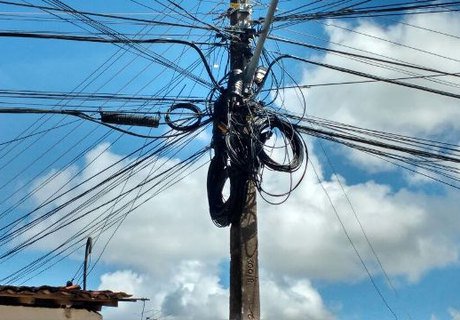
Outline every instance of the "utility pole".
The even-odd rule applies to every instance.
[[[92,238],[88,236],[85,248],[84,268],[83,273],[83,290],[86,290],[87,288],[87,272],[88,262],[88,258],[92,251]]]
[[[230,237],[230,253],[231,257],[230,268],[230,320],[260,320],[260,309],[258,259],[257,213],[256,192],[255,183],[249,175],[246,193],[243,198],[244,203],[241,215],[237,215],[236,221],[231,222]],[[230,67],[232,72],[228,89],[230,102],[229,109],[235,110],[246,108],[241,96],[244,85],[243,74],[252,56],[250,41],[253,35],[251,21],[251,5],[250,0],[231,0],[230,7],[230,25],[236,36],[231,42],[230,51]]]
[[[230,320],[260,320],[260,310],[258,256],[257,211],[256,197],[257,191],[257,180],[261,165],[259,156],[264,140],[257,128],[257,114],[263,110],[263,104],[254,99],[254,85],[261,86],[267,70],[258,67],[260,56],[271,25],[278,0],[272,0],[263,28],[259,32],[259,39],[253,54],[251,44],[256,35],[255,27],[253,28],[251,0],[230,0],[230,8],[228,12],[231,33],[229,59],[230,70],[226,89],[221,87],[221,94],[214,104],[213,148],[214,155],[209,167],[207,185],[211,218],[217,226],[224,227],[230,225],[230,253],[231,257],[230,270]],[[230,195],[225,202],[222,193],[226,181],[230,182]]]

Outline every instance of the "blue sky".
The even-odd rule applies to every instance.
[[[310,158],[307,174],[302,184],[282,206],[272,206],[259,199],[262,312],[264,319],[394,319],[393,311],[398,319],[460,320],[459,279],[459,232],[458,190],[425,180],[368,156],[307,137]],[[89,287],[124,291],[149,299],[146,316],[156,314],[168,319],[222,319],[227,316],[228,291],[228,229],[217,229],[209,218],[205,188],[206,166],[197,168],[211,157],[207,155],[195,166],[196,171],[178,184],[158,195],[146,194],[152,199],[129,214],[115,234],[90,277]],[[108,60],[114,63],[82,91],[88,93],[120,93],[134,95],[190,95],[206,98],[210,89],[185,78],[168,86],[176,74],[171,70],[109,44],[10,38],[1,38],[0,90],[26,90],[70,92]],[[71,186],[119,161],[116,171],[143,154],[144,149],[124,160],[119,160],[144,144],[144,139],[123,136],[99,125],[82,121],[73,124],[71,117],[53,116],[39,128],[46,129],[58,124],[67,124],[39,138],[35,137],[0,148],[1,181],[12,181],[0,187],[2,212],[34,188],[41,187],[0,222],[4,224],[34,208],[68,182]],[[439,14],[306,22],[273,30],[273,35],[320,46],[408,62],[454,73],[459,71],[460,14],[451,12]],[[306,96],[308,114],[363,127],[440,140],[458,145],[460,140],[459,112],[457,100],[384,83],[313,87],[302,91]],[[162,8],[159,2],[97,1],[86,4],[69,0],[68,5],[80,10],[177,21],[177,15],[157,14]],[[323,63],[333,64],[391,78],[405,75],[401,70],[387,70],[328,53],[320,53],[301,47],[269,41],[266,48],[275,54],[285,52]],[[45,253],[90,221],[85,219],[48,238],[9,260],[2,260],[2,278]],[[284,67],[299,84],[317,84],[358,80],[357,77],[305,64],[288,62]],[[83,248],[24,283],[62,285],[76,273],[81,264],[83,252]],[[92,27],[52,21],[0,20],[0,30],[86,33]],[[42,124],[38,115],[1,115],[0,143],[11,140],[24,130]],[[144,28],[138,25],[116,24],[110,27],[127,34],[145,33],[143,37],[155,38],[160,34],[199,41],[216,41],[194,36],[195,31],[162,27]],[[192,66],[198,56],[177,46],[157,45],[150,49],[206,80],[202,65]],[[226,23],[224,19],[211,20],[227,6],[223,1],[190,3],[183,1],[185,7],[198,17],[219,26]],[[209,129],[178,154],[169,154],[157,160],[169,167],[210,142]],[[104,311],[107,319],[139,319],[142,306],[139,302]],[[135,185],[160,168],[152,162],[123,185],[114,186],[113,194]],[[225,73],[225,50],[220,48],[208,56],[214,74],[218,79]],[[42,11],[0,4],[0,13],[22,12],[18,17],[53,18]],[[294,111],[301,107],[294,90],[286,90],[276,102],[282,107]],[[377,286],[376,290],[344,234],[336,215],[338,214]],[[391,281],[389,285],[352,213],[353,208]],[[264,182],[276,191],[285,188],[285,180],[276,174],[267,173]],[[97,257],[113,232],[112,227],[96,243],[93,258]],[[283,12],[306,2],[280,1],[278,12]],[[82,107],[116,108],[120,105],[85,101]],[[457,77],[443,77],[451,83],[450,91],[459,93]],[[25,234],[2,247],[3,251],[32,234]],[[442,84],[419,80],[413,83],[442,88]],[[257,5],[253,16],[264,16],[265,6]],[[73,197],[84,190],[76,189],[68,195]],[[44,181],[54,174],[59,174],[44,186]],[[26,107],[31,100],[16,100]],[[371,1],[377,5],[390,3],[386,1]],[[48,221],[38,228],[50,228]],[[337,210],[335,215],[328,198]],[[287,77],[285,85],[293,84]]]

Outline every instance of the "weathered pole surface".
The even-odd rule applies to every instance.
[[[254,183],[251,181],[249,186],[245,205],[241,217],[238,222],[231,225],[230,236],[231,265],[230,268],[230,320],[244,320],[251,319],[260,320],[260,314],[259,280],[258,269],[258,246],[257,223],[256,192]]]
[[[232,222],[230,232],[230,253],[231,257],[230,270],[230,320],[260,320],[260,309],[258,263],[257,207],[256,204],[256,189],[254,181],[249,180],[245,199],[242,213],[236,221]],[[230,23],[232,28],[239,34],[232,42],[230,49],[230,64],[234,77],[229,82],[229,87],[235,86],[235,80],[241,71],[244,71],[251,57],[250,39],[251,19],[251,15],[250,0],[231,0],[230,7],[231,5]],[[241,82],[243,76],[241,72],[239,80]],[[234,100],[229,103],[237,103],[238,99]]]

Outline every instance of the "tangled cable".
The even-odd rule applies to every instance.
[[[259,134],[263,143],[260,147],[260,151],[258,156],[262,164],[276,171],[287,172],[293,172],[299,169],[304,161],[304,153],[306,156],[306,149],[304,146],[304,142],[300,135],[292,125],[292,124],[274,115],[270,115],[269,117],[263,119],[257,131]],[[284,136],[284,140],[289,142],[292,154],[292,158],[286,163],[279,163],[273,160],[265,151],[264,145],[267,140],[271,135],[274,129],[278,129]]]
[[[207,180],[207,189],[210,214],[213,221],[218,227],[226,227],[240,217],[243,209],[244,199],[247,193],[249,180],[255,181],[259,192],[263,191],[261,185],[261,170],[266,167],[274,171],[292,173],[296,171],[306,162],[304,157],[308,157],[307,150],[301,136],[290,122],[265,111],[263,104],[252,101],[246,102],[243,108],[234,113],[229,110],[231,104],[224,94],[215,102],[213,116],[214,125],[212,146],[214,150],[214,156],[209,166]],[[282,136],[283,147],[267,145],[272,139],[274,134]],[[274,153],[279,152],[278,148],[284,148],[283,161],[274,160]],[[229,182],[229,196],[225,199],[223,193],[226,182]]]

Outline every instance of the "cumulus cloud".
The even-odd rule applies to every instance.
[[[267,319],[281,319],[292,320],[301,319],[324,320],[330,320],[335,319],[332,313],[325,308],[323,301],[318,292],[314,289],[309,281],[305,279],[301,280],[291,281],[287,280],[280,283],[268,277],[261,284],[261,302],[263,309],[262,318]]]
[[[108,288],[113,291],[124,291],[129,292],[134,295],[141,294],[138,292],[140,285],[142,285],[144,281],[143,277],[137,274],[130,270],[121,270],[112,273],[102,274],[100,281],[99,290],[103,290]]]
[[[222,287],[215,269],[196,261],[186,261],[174,268],[175,274],[170,278],[163,281],[153,280],[144,281],[143,277],[129,270],[120,271],[102,275],[99,289],[124,290],[123,286],[130,289],[132,293],[138,296],[142,294],[151,298],[147,303],[144,312],[144,317],[165,317],[169,319],[180,320],[207,319],[212,320],[228,318],[228,290]],[[295,320],[305,318],[316,320],[331,320],[335,318],[327,309],[321,297],[308,280],[284,280],[280,282],[267,275],[261,285],[261,300],[262,310],[261,315],[262,319],[276,319]],[[142,313],[142,308],[139,304],[130,306],[129,303],[122,303],[117,310],[109,309],[104,311],[105,317],[112,320],[125,319]]]
[[[373,274],[381,273],[357,220],[357,216],[388,274],[414,282],[431,270],[457,262],[459,253],[458,201],[454,193],[430,195],[401,188],[397,193],[389,186],[370,181],[353,185],[341,177],[326,179],[321,165],[310,147],[310,167],[302,184],[282,206],[271,206],[259,200],[262,315],[269,319],[305,319],[326,320],[335,318],[310,280],[342,281],[361,281],[366,276],[345,234],[345,230]],[[229,237],[228,230],[215,228],[208,215],[205,189],[206,169],[202,168],[171,189],[159,194],[130,214],[112,240],[100,262],[118,271],[102,275],[100,288],[125,291],[150,298],[149,309],[171,319],[225,319],[228,313],[228,292],[219,279],[219,265],[228,259]],[[367,127],[416,134],[423,133],[436,134],[448,127],[458,130],[460,110],[452,100],[382,84],[370,84],[364,90],[343,86],[333,90],[315,89],[307,93],[312,114]],[[334,48],[342,44],[366,50],[371,50],[403,60],[414,61],[422,59],[425,65],[446,70],[454,69],[453,62],[408,48],[403,48],[393,43],[402,42],[412,47],[421,42],[419,31],[404,25],[382,27],[361,21],[357,26],[327,27]],[[107,146],[102,145],[89,153],[86,159],[88,166],[71,184],[77,184],[123,158],[112,152],[102,152]],[[35,195],[36,202],[40,202],[69,180],[79,168],[73,167],[64,172],[42,192]],[[306,74],[307,81],[316,83],[351,79],[331,71],[316,69]],[[131,178],[127,185],[118,185],[109,193],[113,195],[140,182],[155,171],[155,167],[147,167]],[[108,319],[125,319],[141,312],[139,305],[125,305],[116,312],[107,310]],[[444,19],[430,18],[430,25],[437,30],[444,30],[460,23],[453,14]],[[436,40],[433,35],[431,51],[441,53],[449,49],[452,57],[458,53],[449,41]],[[277,172],[264,176],[264,184],[270,189],[278,189],[282,181]],[[394,72],[359,64],[361,70],[390,77],[397,76]],[[344,29],[373,34],[389,41],[377,42]],[[320,58],[326,63],[341,64],[346,62],[330,54]],[[422,15],[407,21],[419,25],[427,24]],[[82,219],[71,226],[75,231],[89,221]],[[157,159],[170,167],[179,160]],[[129,160],[123,160],[111,170],[120,170]],[[40,246],[45,249],[56,243],[56,238]],[[348,68],[358,67],[358,63],[346,61]],[[82,189],[76,189],[67,196],[75,196]],[[97,250],[108,238],[100,238]],[[122,199],[117,205],[123,205],[128,200]],[[107,199],[108,195],[100,198],[98,203]],[[353,205],[352,211],[345,193]]]
[[[361,266],[348,240],[329,200],[331,201],[349,235],[368,265],[374,266],[374,272],[379,272],[376,263],[359,225],[362,225],[387,272],[393,275],[401,275],[414,282],[427,270],[449,264],[458,259],[458,238],[451,224],[453,219],[458,218],[455,194],[436,197],[404,190],[394,193],[390,187],[371,182],[347,186],[343,181],[344,192],[335,179],[322,182],[322,187],[312,176],[312,180],[307,179],[288,202],[280,208],[262,205],[260,222],[261,228],[261,238],[265,239],[261,246],[263,264],[277,274],[294,274],[299,277],[309,277],[332,280],[355,279],[365,275]],[[351,208],[345,195],[349,198],[353,207]],[[274,256],[269,252],[278,252]],[[327,196],[322,188],[327,191]],[[359,223],[353,211],[359,219]]]
[[[153,277],[149,275],[145,278],[128,270],[105,274],[101,278],[100,289],[106,289],[128,291],[138,297],[143,296],[149,297],[150,301],[146,302],[145,316],[166,317],[177,320],[196,319],[225,319],[227,312],[228,296],[227,291],[220,285],[216,270],[198,261],[184,261],[175,266],[171,266],[173,273],[169,278],[162,279]],[[105,316],[110,319],[125,319],[137,312],[138,314],[142,311],[139,305],[131,305],[124,303],[119,310],[105,310]]]
[[[333,315],[323,303],[318,293],[311,285],[309,279],[336,281],[360,281],[366,276],[350,245],[329,201],[333,203],[350,237],[374,275],[380,273],[366,241],[338,181],[342,184],[362,225],[389,275],[401,277],[416,282],[422,275],[430,270],[448,265],[458,260],[458,236],[460,227],[455,222],[458,216],[455,194],[431,196],[402,189],[396,193],[388,186],[372,182],[350,185],[342,178],[324,179],[322,167],[314,155],[314,150],[310,149],[310,167],[302,184],[283,206],[275,206],[259,201],[260,245],[260,264],[263,271],[261,278],[263,314],[279,314],[282,319],[296,319],[302,313],[314,319],[332,319]],[[102,258],[101,263],[121,271],[103,275],[100,288],[122,290],[152,299],[151,308],[179,319],[215,319],[215,315],[225,315],[228,311],[228,293],[219,278],[219,264],[228,259],[228,229],[217,229],[208,217],[205,189],[206,168],[185,179],[172,190],[161,194],[133,212],[125,221],[114,237]],[[278,173],[266,174],[264,182],[268,188],[277,187],[280,182]],[[104,159],[117,159],[121,156],[107,151],[101,159],[100,167],[86,170],[101,170]],[[127,305],[120,314],[139,312],[139,305]],[[102,238],[95,248],[95,256],[108,238]],[[84,226],[85,220],[71,226],[75,231]],[[50,248],[55,240],[51,239],[42,248]],[[77,181],[88,176],[88,172],[82,172]],[[315,171],[322,180],[319,184]],[[130,183],[139,182],[134,178]],[[113,192],[120,191],[118,186]],[[282,301],[277,304],[270,301]]]
[[[456,100],[393,85],[374,83],[370,84],[347,86],[338,86],[333,88],[311,89],[308,96],[309,110],[312,114],[319,115],[367,127],[417,134],[444,130],[446,125],[459,129],[459,124],[455,120],[459,115]],[[332,49],[350,50],[367,54],[374,53],[401,61],[412,63],[447,72],[455,72],[460,54],[455,48],[455,43],[448,37],[400,24],[385,27],[362,19],[356,26],[331,21],[326,29],[330,38],[330,45]],[[330,53],[321,57],[321,61],[330,64],[337,65],[389,78],[401,76],[401,73],[348,59]],[[414,15],[406,20],[408,24],[426,27],[436,30],[448,32],[455,26],[460,27],[458,13],[449,15],[435,16]],[[310,83],[317,83],[352,80],[359,80],[354,76],[350,76],[323,68],[318,68],[305,73],[305,79]],[[423,84],[432,87],[437,87],[440,85],[423,80]],[[450,87],[444,88],[459,93],[458,89]],[[421,46],[422,43],[431,43],[429,48]],[[448,51],[448,58],[441,57]],[[455,77],[442,80],[451,80],[455,82]]]
[[[450,316],[452,320],[460,320],[460,311],[454,308],[449,308],[449,310],[448,311]]]
[[[329,87],[316,87],[305,90],[309,114],[368,128],[406,134],[414,136],[434,137],[456,142],[460,128],[458,120],[460,114],[457,99],[450,98],[417,90],[385,83],[369,83],[365,84],[344,85]],[[458,64],[460,53],[456,48],[456,43],[448,34],[460,27],[460,19],[457,13],[437,15],[413,15],[405,19],[403,24],[380,25],[369,20],[361,20],[354,24],[334,21],[327,22],[326,31],[330,39],[329,48],[349,52],[418,65],[450,73],[458,72]],[[408,70],[412,73],[401,72],[404,68],[381,68],[369,63],[351,59],[332,53],[315,57],[317,61],[387,78],[396,78],[417,75],[430,75],[434,72]],[[305,69],[302,83],[309,84],[367,80],[364,78],[320,67],[309,68]],[[439,78],[404,80],[406,82],[459,94],[458,77],[444,76]],[[375,171],[379,170],[386,171],[392,168],[388,164],[373,157],[358,152],[346,151],[344,152],[357,166]],[[293,89],[286,97],[291,107],[298,100]],[[430,32],[426,29],[438,31],[442,33]]]

